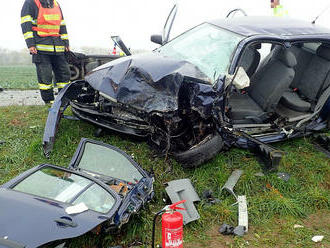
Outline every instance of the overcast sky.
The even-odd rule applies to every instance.
[[[240,7],[245,10],[248,15],[269,15],[272,13],[270,7],[270,0],[167,0],[95,0],[91,1],[87,0],[58,0],[62,8],[67,25],[71,46],[72,48],[77,50],[83,46],[101,47],[111,49],[113,44],[110,38],[111,35],[120,35],[128,47],[135,49],[144,49],[151,50],[157,46],[150,42],[150,35],[160,33],[170,10],[177,1],[179,5],[179,9],[172,33],[172,37],[177,35],[185,30],[206,20],[225,17],[229,10]],[[0,37],[0,47],[11,49],[20,49],[25,48],[25,44],[20,27],[20,13],[24,0],[12,0],[2,5],[2,12],[0,19],[2,33]],[[310,21],[326,8],[330,4],[329,0],[281,0],[281,2],[288,11],[290,17],[302,19]],[[320,18],[318,23],[330,27],[330,9]]]

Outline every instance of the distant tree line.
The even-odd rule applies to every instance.
[[[30,65],[32,62],[31,55],[29,54],[27,49],[16,50],[12,50],[0,47],[0,66],[11,65]],[[76,52],[80,52],[85,54],[108,55],[112,53],[112,49],[107,48],[89,47],[82,47],[78,49],[71,49]],[[142,50],[136,49],[131,52],[136,54],[145,52],[145,50]]]
[[[84,46],[80,48],[75,50],[75,51],[83,53],[89,55],[93,54],[96,55],[108,55],[112,54],[113,48],[106,48],[94,47]],[[143,53],[147,52],[147,50],[141,49],[130,49],[132,53],[132,54],[136,54]],[[117,48],[117,52],[119,52],[119,48]]]
[[[31,55],[29,54],[27,49],[17,50],[18,51],[1,48],[0,46],[0,64],[1,66],[8,65],[26,65],[31,64]]]

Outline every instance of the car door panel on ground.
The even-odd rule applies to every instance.
[[[8,182],[0,187],[0,238],[0,247],[11,242],[29,247],[37,247],[58,240],[70,239],[82,235],[107,221],[107,226],[120,226],[125,212],[125,224],[128,220],[131,213],[127,213],[127,207],[136,201],[135,193],[142,184],[144,192],[136,210],[140,209],[144,203],[151,199],[153,194],[152,179],[127,154],[115,147],[91,140],[83,139],[76,152],[68,169],[48,164],[36,166]],[[120,208],[121,215],[117,215]],[[124,199],[125,204],[121,205]]]

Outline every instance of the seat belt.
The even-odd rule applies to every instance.
[[[316,106],[317,101],[321,95],[323,91],[324,86],[326,88],[330,86],[330,70],[329,70],[324,81],[323,82],[316,95],[316,98],[313,100],[315,103]],[[312,110],[314,110],[313,108]]]
[[[315,110],[313,114],[312,114],[308,117],[300,121],[296,126],[298,128],[303,124],[308,121],[315,117],[322,109],[324,105],[327,101],[330,96],[330,86],[328,86],[323,92],[320,97],[315,107]]]

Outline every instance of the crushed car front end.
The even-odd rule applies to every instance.
[[[73,112],[78,118],[92,123],[102,128],[116,131],[134,136],[146,138],[154,149],[163,154],[181,155],[186,152],[190,153],[187,157],[193,157],[198,159],[190,161],[192,167],[202,163],[209,159],[222,149],[223,144],[221,136],[216,132],[216,124],[214,120],[218,115],[213,113],[215,108],[223,114],[224,84],[222,79],[229,67],[232,54],[242,37],[233,33],[216,27],[207,22],[189,31],[151,53],[124,57],[105,64],[95,69],[86,76],[85,80],[73,82],[68,88],[76,88],[73,98],[69,93],[59,95],[54,103],[61,101],[69,95],[69,103]],[[45,133],[44,140],[45,153],[49,154],[56,133]],[[208,154],[205,150],[201,155],[199,147],[212,140],[216,135],[217,137],[211,148],[215,151]],[[190,50],[201,51],[206,42],[212,49],[191,55]],[[183,162],[187,159],[179,160]],[[68,92],[73,90],[67,89]]]

